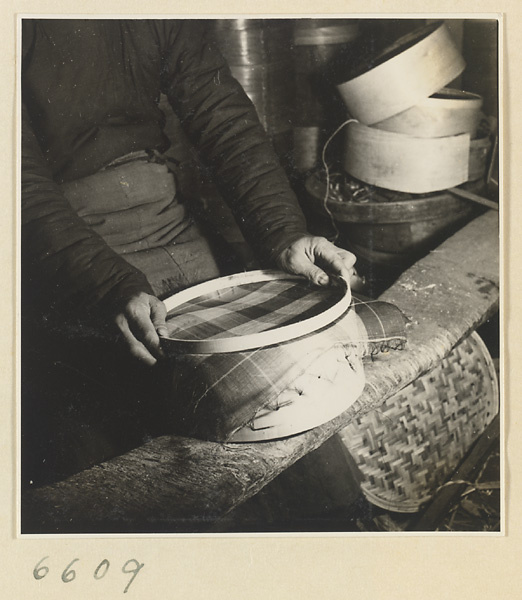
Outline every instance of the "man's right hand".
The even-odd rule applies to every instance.
[[[131,354],[141,361],[151,366],[155,364],[162,355],[159,336],[162,335],[166,336],[168,332],[165,322],[166,318],[166,308],[162,301],[148,293],[142,292],[127,300],[120,311],[116,314],[114,321],[122,336]]]

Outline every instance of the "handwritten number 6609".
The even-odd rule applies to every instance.
[[[139,563],[136,559],[129,559],[123,566],[121,571],[125,574],[132,574],[132,575],[123,592],[126,593],[137,575],[144,565],[143,563]],[[76,579],[76,571],[71,567],[81,559],[75,557],[65,568],[61,575],[61,579],[63,583],[69,583]],[[44,563],[49,557],[45,556],[37,563],[33,570],[33,575],[36,580],[42,580],[49,572],[49,568]],[[93,575],[94,579],[99,580],[103,578],[107,573],[110,566],[110,562],[104,558],[96,568]]]

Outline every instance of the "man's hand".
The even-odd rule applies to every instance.
[[[314,283],[321,286],[329,285],[331,275],[343,277],[352,286],[360,281],[354,267],[357,258],[350,252],[337,247],[323,237],[309,236],[304,236],[292,244],[282,252],[276,261],[278,266],[283,270],[289,273],[305,276]]]
[[[148,365],[154,365],[162,355],[159,337],[161,335],[167,335],[166,318],[166,310],[164,304],[154,296],[141,292],[127,300],[122,309],[115,317],[115,322],[132,355]]]

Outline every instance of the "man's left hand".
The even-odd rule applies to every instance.
[[[303,275],[317,285],[324,286],[329,285],[332,276],[342,277],[353,286],[360,280],[357,275],[354,266],[356,259],[355,255],[348,251],[337,247],[325,238],[309,235],[299,239],[283,251],[276,260],[277,265],[283,270],[292,274]]]

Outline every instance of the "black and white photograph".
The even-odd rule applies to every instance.
[[[18,18],[19,253],[18,452],[19,536],[135,535],[282,535],[474,535],[501,537],[505,532],[502,264],[503,159],[502,64],[502,19],[491,15],[366,17],[347,14],[318,18],[200,18],[24,15]]]

